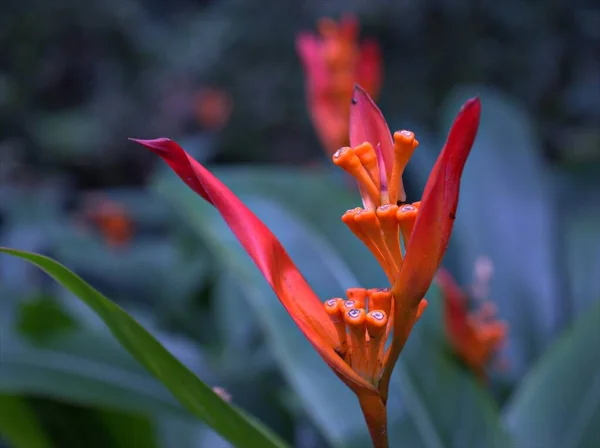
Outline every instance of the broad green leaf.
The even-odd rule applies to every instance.
[[[518,446],[542,446],[546,448],[584,448],[600,446],[600,355],[600,301],[597,301],[548,350],[524,380],[504,409],[504,417],[509,429],[514,435]]]
[[[135,300],[146,303],[168,302],[167,298],[170,294],[177,295],[180,287],[178,282],[173,281],[173,289],[177,288],[177,291],[168,291],[166,287],[171,277],[178,274],[174,267],[179,260],[174,247],[167,241],[157,241],[151,240],[138,242],[130,247],[116,249],[107,245],[104,241],[85,235],[76,236],[70,235],[66,238],[58,239],[53,245],[52,256],[63,261],[67,265],[76,267],[77,273],[88,278],[91,282],[104,290],[109,291],[112,298],[119,303]]]
[[[19,257],[38,266],[92,308],[105,323],[115,337],[135,358],[164,384],[183,406],[236,446],[284,446],[284,443],[266,429],[223,400],[174,357],[151,335],[124,311],[62,265],[44,256],[12,249],[0,248],[1,252]]]
[[[192,418],[156,379],[151,376],[113,340],[101,335],[78,332],[69,333],[63,337],[49,339],[42,345],[32,344],[14,334],[3,329],[2,364],[0,371],[0,392],[52,397],[80,405],[143,412],[166,413],[183,418]]]
[[[199,448],[203,447],[216,448],[231,448],[231,444],[222,439],[218,434],[211,430],[201,423],[174,418],[168,415],[161,415],[156,418],[156,426],[158,446],[166,448]]]
[[[158,446],[183,448],[203,446],[200,442],[211,437],[217,437],[213,431],[197,420],[180,405],[159,381],[154,378],[108,335],[78,331],[47,339],[43,344],[30,344],[3,329],[2,334],[2,367],[0,371],[0,393],[17,393],[42,397],[53,397],[61,402],[92,408],[98,408],[108,437],[115,439],[114,446],[118,446],[119,440],[129,446],[153,447],[147,441],[156,433]],[[133,425],[137,445],[131,445],[131,431],[125,431]],[[123,432],[127,433],[125,437],[119,436]]]
[[[40,424],[33,410],[24,398],[17,396],[0,394],[0,439],[3,438],[14,448],[51,448],[52,444]]]
[[[590,305],[600,298],[600,283],[597,279],[600,268],[600,212],[600,179],[597,174],[597,168],[591,165],[588,170],[579,170],[569,173],[562,173],[558,180],[563,184],[562,201],[558,201],[559,215],[564,233],[564,255],[561,260],[568,275],[562,277],[567,286],[569,302],[565,307],[565,313],[568,313],[570,318],[576,318],[588,309]],[[568,203],[568,209],[564,210],[564,203]]]

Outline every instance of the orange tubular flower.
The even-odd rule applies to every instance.
[[[355,81],[362,85],[373,98],[378,94],[381,81],[381,58],[378,45],[373,41],[368,41],[358,44],[358,23],[355,17],[347,16],[342,18],[339,24],[330,19],[321,19],[318,24],[319,36],[303,32],[296,39],[296,47],[305,70],[307,81],[307,98],[314,125],[325,149],[331,155],[340,147],[348,144],[348,120],[350,112],[350,102]]]
[[[357,396],[375,447],[387,447],[386,403],[391,372],[413,326],[427,305],[423,297],[432,280],[447,246],[457,206],[460,177],[478,127],[480,108],[478,98],[468,101],[459,114],[428,181],[422,202],[398,207],[396,200],[405,196],[398,178],[416,143],[412,132],[397,133],[395,146],[381,114],[366,92],[357,87],[353,96],[351,141],[354,147],[341,149],[333,157],[335,163],[355,176],[361,186],[365,208],[350,210],[341,218],[372,252],[388,276],[391,288],[373,289],[351,288],[346,291],[347,299],[335,298],[321,302],[299,272],[280,243],[262,222],[224,185],[173,141],[167,139],[135,140],[160,156],[187,185],[217,209],[262,273],[299,328],[324,360],[336,374]],[[407,249],[403,258],[399,245],[399,234],[405,238]],[[391,336],[391,342],[386,351],[386,343]]]
[[[468,301],[469,297],[459,287],[448,271],[440,269],[436,276],[436,282],[442,290],[444,301],[444,323],[449,341],[456,353],[475,374],[480,380],[486,380],[485,368],[501,347],[505,340],[508,329],[507,323],[495,319],[495,308],[491,302],[485,302],[478,311],[473,313],[469,313]]]

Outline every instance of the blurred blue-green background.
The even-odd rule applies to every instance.
[[[320,17],[354,12],[360,20],[362,35],[377,39],[382,49],[384,71],[383,88],[378,102],[392,129],[412,129],[421,143],[405,173],[409,200],[417,201],[456,112],[469,96],[480,95],[483,107],[481,128],[464,174],[454,234],[444,264],[464,286],[470,284],[476,258],[487,255],[495,265],[490,296],[511,328],[503,355],[509,363],[504,370],[491,370],[490,383],[481,386],[453,355],[444,340],[439,291],[432,287],[430,305],[398,363],[388,406],[392,447],[592,447],[600,440],[600,108],[600,8],[593,2],[388,1],[176,0],[170,2],[132,0],[78,1],[3,0],[0,9],[0,245],[43,253],[60,261],[126,309],[208,385],[225,389],[234,403],[256,416],[295,447],[368,447],[368,436],[356,401],[312,350],[219,217],[151,154],[126,139],[168,136],[209,167],[267,223],[323,299],[342,295],[347,286],[386,287],[384,274],[339,219],[345,209],[359,205],[359,196],[349,181],[329,163],[311,125],[305,99],[303,72],[293,44],[297,32],[313,28]],[[217,447],[229,445],[192,417],[116,343],[96,316],[37,269],[4,255],[0,257],[0,446],[34,448],[43,438],[50,447]]]

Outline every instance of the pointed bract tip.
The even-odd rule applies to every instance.
[[[357,83],[355,83],[354,86],[354,92],[359,92],[364,93],[368,95],[365,89]]]
[[[149,149],[157,151],[167,151],[169,148],[166,146],[169,145],[174,141],[168,138],[162,137],[155,139],[145,139],[127,138],[131,141],[139,144]]]
[[[361,104],[371,104],[375,109],[378,114],[380,114],[383,121],[385,124],[385,121],[381,112],[367,91],[367,90],[357,83],[354,83],[354,89],[352,99],[352,104],[357,104],[360,100]]]
[[[462,110],[473,109],[474,109],[479,113],[480,113],[481,107],[481,103],[480,98],[478,95],[467,100],[462,107]]]

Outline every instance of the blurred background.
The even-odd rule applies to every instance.
[[[314,29],[319,18],[353,12],[361,23],[361,36],[375,39],[381,47],[384,75],[378,102],[392,130],[412,129],[421,143],[405,173],[409,200],[417,201],[455,115],[468,96],[480,95],[483,109],[481,128],[464,174],[455,231],[444,264],[465,288],[472,283],[476,259],[487,256],[494,266],[489,295],[510,327],[500,367],[491,367],[491,379],[483,388],[447,348],[434,352],[423,349],[429,333],[441,337],[439,292],[433,288],[431,310],[401,359],[389,402],[391,438],[411,447],[489,446],[484,441],[502,425],[519,433],[516,415],[530,415],[518,394],[524,382],[532,388],[565,389],[558,408],[550,405],[534,436],[557,443],[551,432],[562,426],[581,428],[565,446],[594,446],[600,421],[600,367],[592,352],[599,350],[600,328],[594,324],[585,336],[573,335],[580,319],[597,312],[600,295],[600,9],[595,2],[390,1],[174,0],[169,2],[132,0],[77,1],[3,0],[0,10],[0,245],[40,252],[60,261],[127,310],[204,381],[299,448],[368,446],[368,436],[355,399],[316,356],[219,217],[151,154],[126,139],[168,136],[209,167],[268,224],[323,299],[342,295],[347,286],[385,287],[385,278],[372,258],[339,220],[344,211],[361,203],[352,183],[331,165],[312,126],[306,100],[304,75],[294,44],[297,33]],[[229,445],[184,411],[163,387],[120,348],[94,314],[40,271],[18,260],[0,256],[0,447],[35,447],[33,433],[53,447],[217,447]],[[557,377],[525,375],[548,362],[575,367]],[[561,342],[566,358],[545,359]]]

